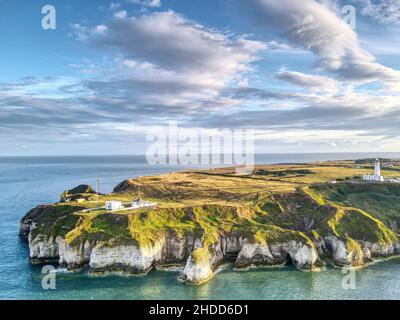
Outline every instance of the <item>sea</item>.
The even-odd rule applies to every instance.
[[[351,283],[342,269],[329,266],[319,272],[309,272],[299,271],[290,266],[275,268],[255,269],[247,271],[234,271],[230,264],[221,268],[212,280],[199,286],[184,285],[177,280],[180,270],[152,270],[145,276],[128,276],[117,274],[105,276],[92,276],[87,271],[69,272],[55,265],[55,289],[44,289],[42,285],[42,266],[29,264],[29,249],[26,242],[18,239],[19,221],[28,210],[39,204],[56,202],[62,192],[80,184],[89,184],[95,186],[97,177],[100,177],[100,192],[110,192],[120,182],[127,178],[171,172],[189,168],[184,166],[174,165],[153,166],[148,164],[144,156],[128,155],[124,156],[82,156],[24,157],[0,157],[0,299],[14,300],[19,299],[28,300],[48,299],[52,300],[79,299],[111,300],[174,299],[218,299],[305,300],[324,299],[400,299],[400,258],[377,262],[354,272]],[[314,161],[354,159],[369,157],[400,158],[400,153],[364,154],[351,153],[343,154],[312,154],[264,154],[256,156],[256,163],[261,164],[284,163],[300,163]]]

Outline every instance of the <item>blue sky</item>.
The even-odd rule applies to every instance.
[[[256,152],[344,152],[399,151],[400,89],[400,1],[344,0],[280,0],[186,0],[44,1],[0,0],[0,147],[6,155],[144,153],[148,145],[145,139],[146,133],[167,125],[170,120],[178,121],[179,126],[191,130],[253,129],[256,133]],[[48,3],[56,8],[57,30],[42,30],[42,7]],[[354,30],[342,21],[341,8],[352,4],[356,13],[356,26]]]

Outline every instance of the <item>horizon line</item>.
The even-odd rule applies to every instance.
[[[33,157],[98,157],[121,156],[146,156],[146,154],[68,154],[70,155],[65,154],[45,155],[47,154],[39,155],[31,155],[27,154],[25,155],[0,155],[0,158]],[[392,152],[388,151],[376,152],[367,152],[365,151],[359,152],[353,151],[355,152],[273,152],[267,153],[263,152],[253,154],[256,155],[292,155],[301,154],[305,155],[310,154],[376,154],[377,156],[380,154],[399,154],[400,156],[400,151]],[[168,154],[161,154],[158,156],[168,156]],[[219,155],[224,155],[224,153],[219,153]],[[213,155],[212,153],[208,155]]]

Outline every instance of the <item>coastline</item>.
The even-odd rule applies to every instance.
[[[400,255],[400,242],[397,234],[382,223],[360,209],[348,207],[324,198],[319,188],[326,192],[334,187],[324,180],[327,172],[336,172],[343,175],[370,170],[368,165],[355,167],[352,161],[346,160],[341,162],[259,165],[250,176],[238,176],[233,173],[235,167],[197,170],[187,170],[154,176],[142,176],[124,181],[116,186],[113,193],[101,196],[100,201],[104,199],[123,199],[136,196],[139,184],[144,195],[152,201],[161,204],[151,208],[115,210],[92,209],[89,214],[83,208],[99,197],[89,186],[81,186],[63,193],[61,202],[48,206],[40,206],[30,211],[21,222],[21,236],[28,235],[31,261],[45,261],[58,259],[60,265],[72,269],[88,267],[93,274],[121,273],[145,275],[154,268],[172,265],[184,266],[179,279],[189,284],[201,284],[213,278],[220,265],[228,261],[234,263],[233,270],[248,270],[256,267],[278,267],[290,263],[300,270],[320,271],[327,262],[340,266],[362,267],[378,258]],[[221,193],[223,187],[232,192],[232,188],[225,185],[231,183],[243,183],[243,189],[236,185],[238,197],[234,202],[225,203],[228,193]],[[165,183],[169,183],[177,200],[172,200],[163,190]],[[353,184],[343,183],[346,188],[369,188],[367,184]],[[280,218],[291,219],[293,227],[288,228],[281,225]],[[54,215],[54,209],[62,215],[53,224],[46,218]],[[299,177],[307,182],[310,176],[315,182],[305,187],[298,183]],[[214,184],[215,192],[208,186],[207,180]],[[246,188],[257,192],[248,194],[243,192]],[[283,182],[287,184],[287,191],[281,191]],[[65,230],[64,224],[70,225],[63,234],[56,230]],[[360,226],[366,230],[361,234],[356,230]],[[271,189],[280,188],[271,195]],[[79,204],[74,204],[75,198]],[[216,198],[211,200],[214,193]]]

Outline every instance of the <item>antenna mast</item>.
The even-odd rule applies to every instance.
[[[99,199],[100,183],[100,177],[97,177],[97,208],[99,208]]]

